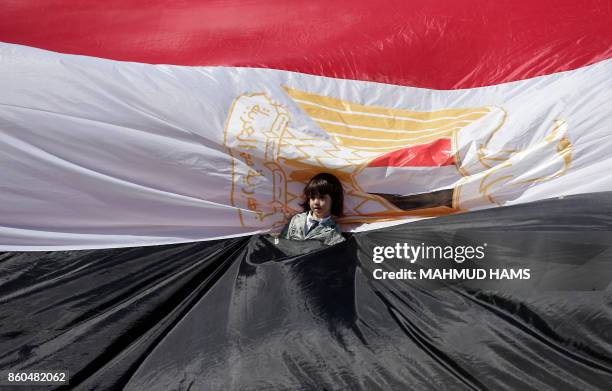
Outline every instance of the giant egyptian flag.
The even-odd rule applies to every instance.
[[[0,251],[0,385],[6,385],[6,372],[68,370],[70,389],[182,390],[341,389],[369,390],[606,389],[612,384],[611,289],[612,143],[612,9],[607,1],[456,1],[214,2],[143,0],[94,2],[21,0],[2,4],[0,29]],[[315,241],[296,242],[250,234],[278,229],[299,207],[299,198],[306,180],[322,170],[339,176],[347,193],[343,228],[359,230],[338,246],[325,247]],[[371,262],[374,249],[399,245],[484,246],[483,262],[436,260]],[[518,270],[528,278],[377,280],[372,273],[437,268],[464,271],[477,268]]]
[[[316,172],[332,172],[341,179],[346,191],[345,229],[448,214],[521,203],[567,195],[612,190],[606,174],[612,167],[609,150],[611,80],[609,12],[595,1],[579,6],[574,2],[530,4],[480,3],[430,4],[390,3],[380,7],[366,3],[281,5],[269,2],[251,6],[152,2],[112,2],[103,7],[60,1],[54,3],[22,2],[11,4],[3,13],[0,34],[0,112],[2,169],[0,173],[0,247],[15,250],[98,248],[207,240],[278,229],[297,211],[304,183]],[[376,23],[366,16],[375,13]]]

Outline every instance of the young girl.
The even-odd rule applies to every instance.
[[[340,217],[343,213],[343,201],[344,195],[342,186],[340,182],[334,175],[326,173],[321,173],[311,178],[304,190],[304,202],[301,206],[304,208],[304,212],[293,216],[289,223],[285,226],[280,236],[282,238],[296,240],[316,239],[321,241],[328,245],[339,243],[345,240],[341,233],[341,229],[337,226],[333,216]]]

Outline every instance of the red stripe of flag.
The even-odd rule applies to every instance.
[[[368,164],[368,167],[437,167],[455,164],[455,160],[452,151],[450,139],[445,138],[426,144],[413,146],[391,152],[377,158]]]
[[[608,0],[495,0],[414,1],[402,0],[379,2],[368,0],[321,0],[234,2],[223,1],[111,0],[102,1],[62,0],[20,0],[4,2],[0,16],[0,40],[62,52],[138,62],[184,65],[218,65],[275,68],[325,76],[440,89],[468,88],[496,84],[574,69],[612,57],[612,9]]]

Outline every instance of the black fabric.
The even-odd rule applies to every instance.
[[[263,236],[219,241],[139,248],[39,253],[5,253],[0,256],[0,368],[13,370],[42,369],[69,369],[72,389],[218,390],[310,389],[523,390],[605,390],[612,384],[612,194],[600,193],[451,216],[352,235],[348,241],[328,248],[316,241],[295,242]],[[462,246],[486,244],[486,258],[477,262],[387,260],[379,265],[371,260],[375,246],[393,246],[397,243]],[[371,273],[376,269],[477,268],[530,268],[530,280],[375,280]]]

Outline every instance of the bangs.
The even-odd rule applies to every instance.
[[[323,196],[327,194],[328,195],[332,196],[335,192],[334,186],[326,180],[322,179],[315,179],[308,184],[304,190],[304,194],[307,198],[311,198]]]

